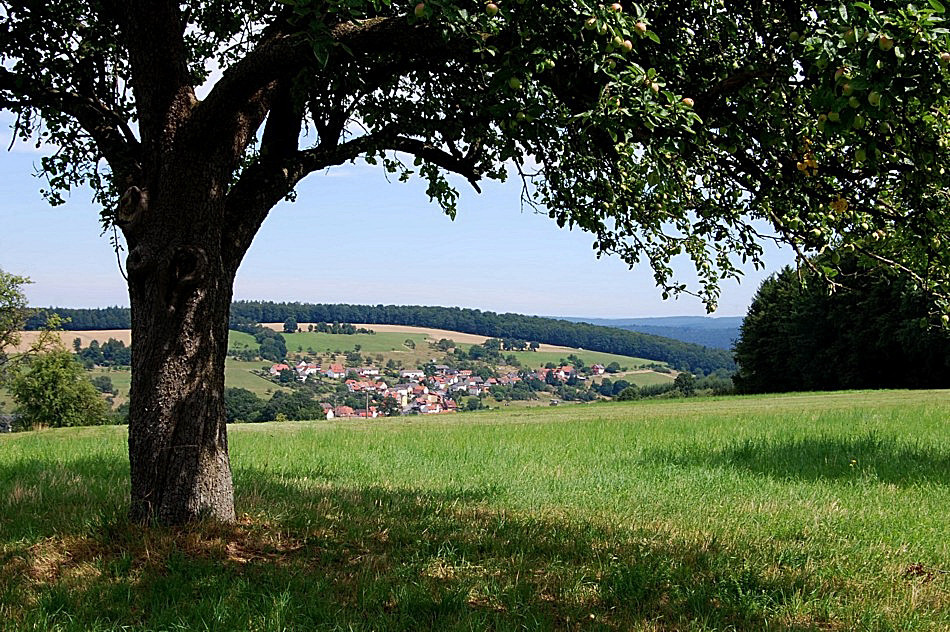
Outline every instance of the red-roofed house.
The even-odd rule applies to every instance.
[[[327,377],[334,379],[345,377],[346,373],[346,367],[340,364],[331,364],[325,373]]]

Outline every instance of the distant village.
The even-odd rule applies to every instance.
[[[341,364],[331,364],[326,368],[303,360],[294,366],[284,363],[273,364],[268,372],[271,377],[278,378],[292,372],[298,382],[304,382],[316,375],[344,382],[349,393],[366,395],[366,406],[361,409],[343,405],[333,406],[327,403],[321,403],[326,419],[353,417],[374,418],[387,414],[400,414],[404,415],[453,413],[458,411],[458,404],[453,395],[481,396],[488,393],[493,386],[510,386],[531,378],[545,383],[566,382],[574,378],[582,381],[586,376],[577,374],[573,366],[567,365],[551,368],[541,368],[527,372],[511,372],[495,377],[483,378],[466,369],[458,370],[442,364],[429,365],[429,370],[399,370],[398,384],[390,385],[381,379],[381,370],[375,366],[347,367]],[[606,369],[603,365],[593,364],[585,374],[602,375]],[[381,405],[371,404],[371,397],[383,400]]]

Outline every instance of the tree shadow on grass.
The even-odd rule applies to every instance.
[[[737,440],[720,449],[710,450],[700,446],[693,446],[680,450],[667,450],[655,453],[652,458],[660,462],[688,466],[706,465],[735,467],[781,480],[796,479],[811,481],[825,480],[868,479],[899,486],[922,484],[950,485],[950,452],[947,448],[900,440],[870,433],[860,437],[823,436],[799,438],[782,438],[760,437]]]
[[[207,524],[179,530],[129,525],[107,506],[97,524],[94,502],[86,515],[62,513],[55,504],[6,505],[15,512],[10,525],[29,520],[29,511],[40,524],[58,524],[45,538],[23,540],[0,533],[0,604],[0,629],[112,630],[127,626],[134,629],[241,630],[369,630],[660,629],[813,630],[829,624],[796,610],[798,624],[790,625],[786,607],[807,597],[821,599],[821,587],[795,568],[749,569],[735,552],[723,550],[714,542],[674,541],[655,531],[613,527],[560,516],[513,513],[491,505],[496,490],[491,487],[453,491],[340,485],[332,481],[289,479],[269,471],[243,469],[238,476],[238,525]],[[89,459],[74,465],[77,479],[95,488],[125,470],[120,461]],[[19,472],[0,470],[0,493],[6,494]],[[65,496],[68,490],[52,489],[51,496]]]

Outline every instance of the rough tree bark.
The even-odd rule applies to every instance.
[[[223,225],[224,200],[199,172],[179,163],[147,191],[131,188],[122,203],[120,222],[135,244],[128,258],[129,287],[132,317],[132,374],[129,440],[131,471],[131,516],[133,520],[180,524],[204,518],[231,521],[235,518],[223,396],[229,313],[234,276],[239,262],[222,247],[228,226]]]

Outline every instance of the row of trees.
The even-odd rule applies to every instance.
[[[318,331],[321,323],[331,333],[356,333],[358,328],[344,323],[390,324],[438,328],[500,339],[502,348],[516,350],[537,348],[538,343],[581,348],[615,354],[647,358],[668,363],[677,369],[708,373],[721,369],[734,369],[734,363],[729,352],[651,335],[604,326],[508,313],[502,314],[474,309],[418,306],[282,303],[263,301],[237,301],[231,305],[231,327],[238,330],[255,323],[290,323],[294,332],[298,323],[319,323],[313,327]],[[91,328],[89,324],[102,322],[95,310],[48,308],[70,320],[66,327],[77,330]],[[128,328],[131,320],[127,309],[123,315],[122,308],[106,308],[107,313],[115,318],[115,328]]]
[[[129,329],[131,325],[131,316],[129,307],[111,307],[87,309],[55,307],[33,310],[24,323],[24,330],[40,330],[45,326],[50,314],[57,314],[62,320],[64,329],[79,331],[120,329]]]
[[[80,362],[87,368],[91,368],[95,366],[131,366],[131,348],[125,345],[123,341],[112,338],[101,344],[95,340],[91,341],[87,347],[82,347],[80,338],[74,338],[73,343],[73,348]]]
[[[874,388],[950,388],[950,333],[932,315],[933,300],[906,279],[886,270],[862,266],[855,258],[836,256],[841,273],[838,278],[845,287],[831,293],[812,270],[787,268],[762,283],[743,322],[735,350],[738,372],[734,379],[739,391],[749,393]],[[815,265],[825,265],[825,259],[817,259]]]

